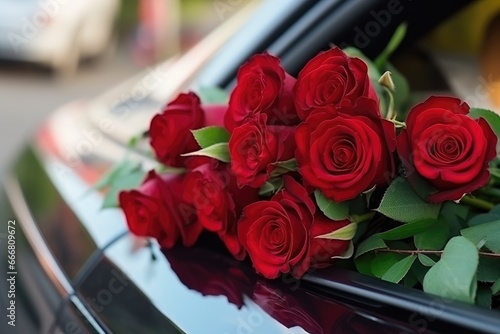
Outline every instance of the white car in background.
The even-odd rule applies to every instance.
[[[97,57],[105,53],[113,41],[115,19],[118,13],[120,5],[120,0],[0,0],[0,59],[37,63],[54,69],[56,73],[65,76],[73,74],[77,70],[80,59]]]

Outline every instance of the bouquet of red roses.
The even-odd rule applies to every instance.
[[[433,96],[408,108],[408,88],[404,79],[387,61],[387,53],[373,63],[356,50],[333,48],[312,58],[294,79],[283,69],[278,58],[266,53],[255,55],[239,68],[236,85],[229,95],[228,103],[206,104],[193,92],[181,93],[153,118],[147,135],[157,160],[166,167],[150,171],[139,187],[119,193],[119,203],[125,214],[129,228],[135,235],[155,238],[161,247],[170,248],[179,243],[193,247],[201,233],[216,233],[229,252],[238,260],[249,259],[258,273],[272,279],[284,274],[299,278],[308,272],[330,266],[340,259],[351,259],[359,272],[386,280],[411,286],[422,285],[425,291],[474,303],[480,294],[489,296],[489,303],[500,290],[500,272],[493,270],[482,271],[481,266],[500,269],[500,209],[493,204],[500,198],[500,177],[496,147],[500,126],[500,118],[491,111],[471,108],[457,97]]]

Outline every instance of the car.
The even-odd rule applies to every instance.
[[[421,94],[452,91],[464,98],[474,93],[474,88],[455,89],[460,73],[450,69],[454,63],[471,65],[471,60],[434,49],[425,52],[420,48],[423,36],[473,2],[458,0],[441,7],[430,1],[381,0],[283,1],[268,0],[247,5],[243,2],[215,2],[219,7],[239,11],[182,57],[170,60],[94,99],[71,102],[56,111],[22,152],[3,181],[0,203],[1,255],[5,278],[0,288],[2,307],[7,316],[0,324],[2,333],[95,333],[412,333],[465,332],[500,333],[500,318],[497,312],[426,294],[418,290],[372,278],[338,266],[309,273],[299,281],[288,276],[272,281],[257,276],[248,262],[234,261],[211,236],[203,236],[196,247],[161,250],[156,242],[134,236],[129,232],[122,212],[118,209],[102,209],[104,195],[94,185],[125,155],[149,168],[156,166],[145,145],[129,150],[129,140],[146,129],[151,118],[171,98],[180,91],[214,86],[227,89],[234,85],[237,68],[252,55],[266,50],[280,57],[286,70],[294,76],[318,51],[329,48],[332,43],[343,46],[355,45],[371,58],[381,51],[398,25],[406,20],[409,27],[407,38],[393,60]],[[466,81],[478,75],[471,69]],[[424,46],[433,45],[426,39]]]
[[[120,6],[120,0],[63,1],[59,0],[39,1],[32,0],[24,1],[0,0],[0,59],[36,63],[53,68],[58,74],[69,75],[75,72],[81,59],[97,57],[104,54],[112,44],[114,37],[114,25]]]

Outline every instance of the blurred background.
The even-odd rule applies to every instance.
[[[29,137],[53,110],[65,103],[76,99],[92,97],[104,92],[148,67],[188,49],[234,13],[246,1],[164,0],[87,0],[83,1],[53,0],[28,0],[24,1],[10,0],[0,0],[0,174],[4,173],[9,162]]]

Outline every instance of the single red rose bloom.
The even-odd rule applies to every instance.
[[[412,108],[407,117],[406,126],[397,138],[397,150],[405,168],[408,179],[413,185],[419,181],[414,178],[419,177],[428,181],[437,190],[426,199],[434,204],[448,200],[459,200],[464,195],[480,188],[488,182],[490,175],[488,169],[489,162],[495,158],[497,154],[496,150],[497,138],[488,123],[482,118],[475,120],[469,116],[469,106],[457,98],[433,96]]]
[[[228,107],[217,105],[202,106],[199,97],[195,94],[191,92],[181,94],[173,101],[166,105],[162,112],[154,117],[151,122],[149,132],[152,147],[158,160],[167,166],[182,167],[185,161],[181,154],[192,152],[200,149],[190,130],[198,129],[207,126],[214,125],[223,126],[223,118]]]
[[[244,124],[234,129],[229,142],[229,149],[231,160],[231,169],[236,176],[239,187],[247,185],[257,188],[261,186],[269,179],[272,172],[276,167],[274,163],[281,161],[285,161],[293,158],[296,145],[295,144],[294,134],[295,128],[286,126],[272,126],[265,123],[266,118],[263,114],[258,120],[254,120]]]
[[[299,278],[308,270],[310,261],[309,254],[309,230],[313,222],[315,210],[315,206],[304,187],[288,176],[284,176],[284,190],[280,191],[269,201],[261,201],[248,205],[243,211],[243,215],[238,224],[238,236],[242,244],[247,251],[257,272],[268,278],[275,278],[281,273],[290,273],[295,277]]]
[[[241,260],[245,257],[246,253],[238,239],[237,234],[237,221],[242,213],[243,207],[258,200],[258,189],[247,187],[241,188],[237,187],[235,176],[232,173],[228,164],[224,164],[212,159],[198,159],[202,163],[187,173],[184,184],[184,200],[195,207],[199,221],[203,227],[212,232],[217,233],[230,252],[236,259]]]
[[[131,232],[138,236],[151,237],[156,238],[162,247],[169,248],[173,247],[181,236],[184,246],[191,246],[195,243],[203,229],[197,218],[193,207],[183,201],[182,196],[183,176],[171,174],[164,174],[158,175],[155,171],[151,171],[140,188],[136,190],[124,191],[119,194],[119,202],[122,209],[125,214],[128,226]]]
[[[240,67],[237,76],[237,84],[230,97],[228,112],[225,117],[225,126],[231,132],[236,128],[259,114],[266,114],[268,124],[289,126],[298,124],[300,121],[297,116],[295,109],[293,97],[293,87],[295,83],[295,79],[285,72],[281,66],[278,58],[265,53],[252,56],[245,64]]]
[[[350,103],[344,103],[336,110],[322,109],[315,110],[297,129],[295,135],[297,146],[296,156],[300,174],[302,175],[306,184],[321,190],[326,197],[336,202],[341,202],[352,199],[375,186],[386,185],[394,177],[394,160],[393,153],[396,149],[395,129],[392,122],[382,119],[380,115],[377,102],[371,99],[362,97],[357,100],[353,107]]]
[[[340,256],[348,248],[350,241],[346,240],[334,240],[323,237],[352,223],[348,220],[336,221],[331,220],[322,214],[317,212],[315,216],[314,222],[311,227],[310,233],[311,239],[310,247],[311,267],[319,269],[332,265],[335,256]]]
[[[304,121],[313,110],[328,108],[334,109],[340,105],[342,101],[347,100],[353,104],[360,97],[369,97],[377,101],[377,96],[368,76],[368,67],[363,61],[357,58],[351,58],[344,53],[340,48],[333,48],[327,51],[321,52],[307,63],[304,68],[300,71],[294,88],[296,109],[301,120]]]

